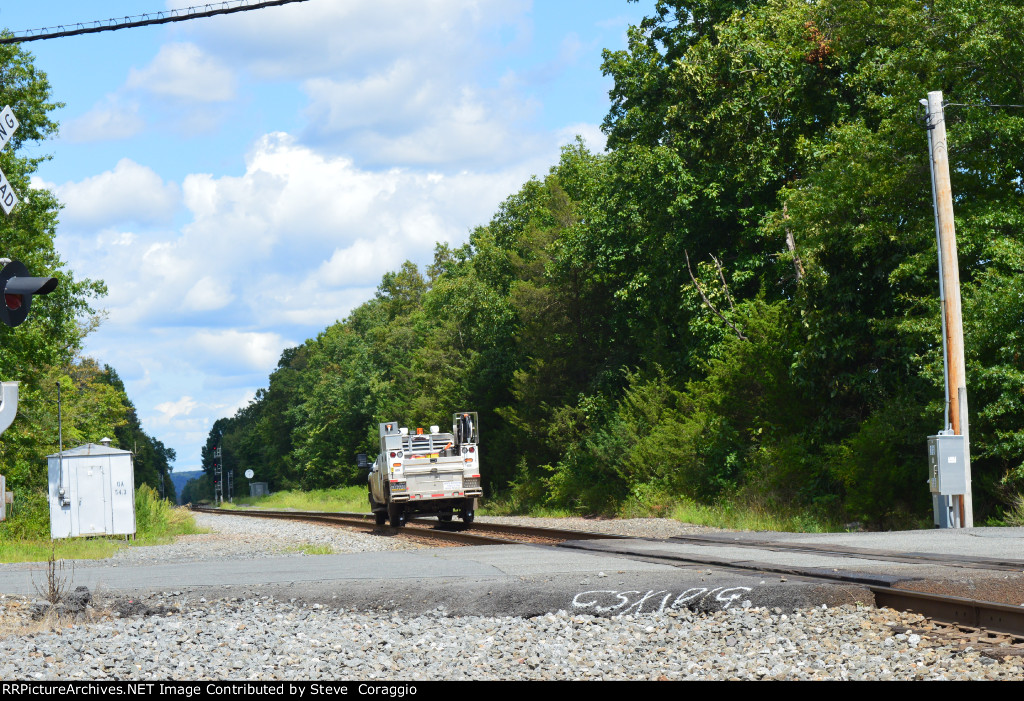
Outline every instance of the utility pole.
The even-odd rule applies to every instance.
[[[939,252],[943,322],[947,404],[946,423],[942,430],[952,428],[954,435],[963,435],[966,478],[966,492],[959,497],[959,514],[961,527],[973,527],[973,510],[971,478],[964,345],[958,260],[943,103],[941,91],[928,92],[927,103],[929,139],[936,227]]]

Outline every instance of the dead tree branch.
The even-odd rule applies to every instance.
[[[688,251],[684,250],[684,254],[686,258],[688,272],[693,283],[700,295],[705,305],[735,332],[739,339],[746,341],[750,340],[712,304],[694,275],[691,266]]]

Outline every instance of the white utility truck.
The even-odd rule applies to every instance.
[[[393,422],[379,423],[380,453],[371,467],[362,455],[360,463],[370,468],[368,500],[378,526],[388,521],[394,527],[403,526],[409,514],[436,515],[440,521],[451,521],[456,513],[467,524],[473,521],[477,499],[482,496],[477,412],[460,412],[453,415],[452,433],[440,432],[438,426],[431,426],[428,433],[418,427],[414,432]]]

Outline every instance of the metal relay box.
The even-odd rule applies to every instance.
[[[94,535],[130,535],[136,533],[134,473],[131,452],[104,445],[90,443],[61,453],[48,456],[49,500],[52,539]]]
[[[944,495],[962,495],[967,493],[966,476],[966,454],[964,436],[960,435],[934,435],[928,437],[929,478],[930,490],[933,494]]]

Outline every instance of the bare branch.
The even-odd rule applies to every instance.
[[[801,280],[805,273],[802,261],[796,250],[795,237],[790,229],[786,226],[785,230],[787,247],[792,255],[793,259],[793,264],[795,269],[797,282]],[[783,220],[789,220],[788,207],[786,203],[783,204]]]
[[[730,305],[730,307],[734,312],[735,308],[734,301],[730,293],[728,285],[724,277],[723,268],[720,261],[712,254],[711,258],[715,264],[727,299]]]
[[[739,339],[746,341],[749,339],[713,305],[706,295],[693,273],[688,255],[688,251],[684,250],[684,254],[686,258],[687,268],[691,279],[695,287],[698,291],[706,306],[714,313],[734,331]]]

